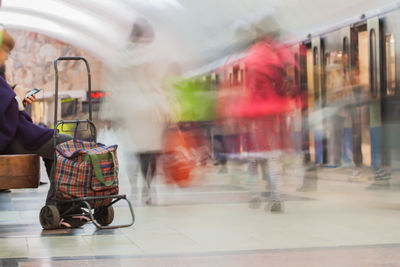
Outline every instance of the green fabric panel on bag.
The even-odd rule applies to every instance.
[[[115,153],[111,152],[108,152],[110,153],[102,154],[96,154],[97,159],[100,161],[104,160],[108,160],[113,159],[113,154]],[[82,160],[85,161],[90,162],[91,160],[91,154],[85,154],[83,155],[82,156]]]
[[[103,176],[99,161],[102,160],[99,158],[103,158],[104,155],[108,156],[107,157],[106,159],[110,159],[109,154],[104,154],[99,155],[95,154],[90,154],[88,155],[91,161],[95,174],[97,179],[106,186],[111,186],[114,182],[113,180],[109,181],[105,181]],[[114,179],[116,175],[115,166],[115,157],[113,152],[110,152],[112,159],[113,157],[114,169]]]

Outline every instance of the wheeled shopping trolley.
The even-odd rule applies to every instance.
[[[54,61],[55,75],[54,132],[54,141],[53,145],[54,153],[54,157],[51,176],[51,187],[55,189],[56,185],[55,181],[57,160],[56,155],[56,138],[59,134],[59,128],[66,132],[74,132],[74,138],[76,138],[78,133],[82,131],[86,131],[90,133],[85,137],[90,141],[96,141],[96,128],[92,120],[91,80],[90,68],[87,60],[82,57],[59,57]],[[134,222],[135,218],[132,206],[126,195],[89,196],[79,198],[67,199],[58,199],[54,193],[54,205],[45,205],[40,212],[40,220],[41,226],[45,229],[56,229],[60,227],[60,219],[68,216],[75,211],[83,209],[85,212],[86,218],[89,217],[93,224],[100,229],[111,229],[131,226]],[[86,66],[88,77],[89,120],[58,120],[57,114],[58,110],[58,86],[59,80],[58,61],[83,61]],[[128,204],[131,216],[131,223],[120,225],[110,225],[114,218],[114,213],[113,204],[121,200],[125,200]],[[97,201],[108,204],[94,208],[91,204]],[[69,130],[67,125],[74,126],[73,130]]]

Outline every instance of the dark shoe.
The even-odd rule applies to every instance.
[[[258,197],[254,197],[256,198],[252,198],[249,203],[249,208],[253,209],[257,209],[261,207],[261,199]]]
[[[374,177],[375,180],[378,181],[388,180],[391,179],[391,174],[387,172],[383,172],[381,173],[376,173]]]
[[[78,228],[91,221],[89,217],[82,215],[78,216],[74,216],[62,218],[60,221],[59,227],[62,228]]]
[[[77,216],[66,217],[61,219],[60,224],[70,225],[66,228],[77,228],[82,226],[88,222],[92,221],[91,220],[88,216],[82,215],[75,215]]]
[[[153,203],[151,197],[149,197],[145,202],[145,203],[147,206],[151,206]]]
[[[265,210],[267,211],[276,212],[276,213],[284,211],[283,210],[283,205],[282,201],[275,200],[270,203],[270,204],[265,206]]]
[[[76,210],[75,210],[70,213],[66,215],[63,215],[60,221],[60,227],[63,228],[78,228],[91,221],[89,214],[80,208]]]
[[[11,193],[11,190],[9,189],[0,189],[0,194],[5,193]]]

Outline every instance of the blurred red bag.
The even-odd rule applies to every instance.
[[[182,131],[177,128],[173,128],[166,131],[164,142],[164,151],[163,168],[167,184],[176,183],[178,186],[183,187],[189,186],[191,182],[191,172],[195,165],[195,161],[192,154],[191,149],[195,144],[195,140],[191,133]]]

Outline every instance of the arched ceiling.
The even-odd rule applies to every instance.
[[[221,0],[69,0],[2,0],[2,6],[0,10],[0,23],[10,28],[17,28],[42,33],[86,50],[103,61],[112,54],[112,49],[123,46],[133,21],[137,15],[144,15],[154,24],[159,42],[172,43],[180,47],[180,52],[173,56],[200,58],[216,53],[238,41],[235,35],[235,27],[252,23],[260,23],[262,27],[268,28],[268,23],[262,22],[262,18],[267,14],[273,14],[280,26],[297,38],[304,38],[308,33],[318,31],[336,25],[342,21],[357,17],[368,11],[397,5],[398,1],[388,0],[337,0],[333,1],[321,0],[259,0],[243,1]]]

